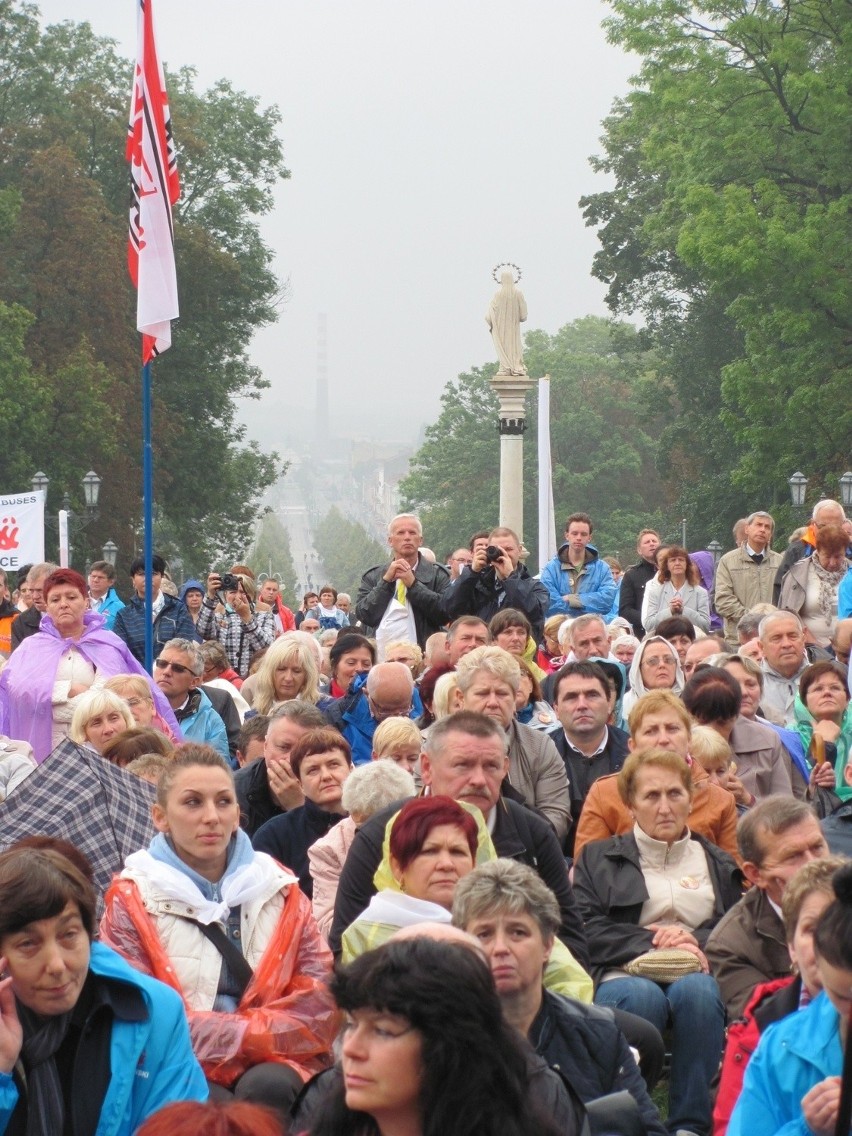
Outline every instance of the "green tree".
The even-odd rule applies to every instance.
[[[845,468],[852,417],[849,400],[852,317],[849,264],[852,175],[849,84],[852,8],[839,0],[612,0],[609,38],[640,56],[642,64],[630,96],[618,102],[605,124],[604,155],[594,164],[615,178],[615,187],[580,202],[603,243],[594,272],[609,285],[609,304],[615,313],[641,312],[683,416],[662,437],[660,466],[683,507],[698,508],[706,525],[731,521],[747,505],[771,505],[789,523],[781,506],[792,469],[805,468],[823,486]]]
[[[140,513],[141,420],[138,337],[135,331],[135,298],[126,271],[128,172],[124,157],[128,90],[134,64],[119,57],[112,42],[95,36],[88,24],[63,23],[41,30],[36,6],[15,0],[0,0],[0,301],[23,308],[35,317],[27,328],[26,351],[30,372],[40,378],[48,402],[54,402],[56,378],[81,349],[100,370],[96,384],[104,408],[97,447],[88,450],[88,433],[53,439],[48,459],[35,434],[19,436],[21,468],[44,468],[59,491],[66,470],[74,470],[69,487],[92,465],[104,477],[101,523],[90,531],[94,539],[116,538],[123,558],[132,551]],[[197,92],[191,68],[167,77],[183,190],[174,220],[181,314],[174,327],[173,347],[155,365],[154,415],[156,543],[187,562],[208,564],[237,555],[249,545],[262,493],[281,472],[277,458],[248,443],[236,420],[237,399],[258,396],[268,384],[247,357],[253,331],[275,320],[283,295],[272,269],[272,253],[260,237],[257,219],[271,208],[273,187],[288,173],[283,163],[277,107],[262,108],[256,99],[220,80],[208,92]]]
[[[525,338],[525,358],[530,374],[551,375],[551,450],[557,533],[561,538],[563,519],[574,510],[590,511],[595,525],[594,539],[603,552],[630,555],[638,529],[649,523],[661,523],[667,501],[655,468],[656,436],[668,419],[669,408],[648,396],[656,384],[655,358],[643,349],[639,334],[627,324],[613,324],[597,317],[586,317],[565,326],[555,336],[532,330]],[[487,381],[497,365],[474,370],[446,386],[439,419],[426,430],[426,440],[412,459],[409,476],[400,485],[404,506],[420,513],[428,543],[442,551],[466,543],[473,532],[497,524],[499,509],[499,467],[498,402]],[[537,446],[534,428],[526,434],[524,491],[525,543],[531,551],[530,568],[537,566]],[[527,396],[527,422],[537,421],[537,391]]]
[[[264,514],[258,522],[256,538],[247,558],[247,562],[257,576],[262,573],[278,576],[280,583],[280,592],[283,602],[291,608],[298,606],[297,577],[293,561],[289,533],[273,511]]]
[[[325,580],[317,583],[331,582],[338,591],[344,591],[352,595],[354,603],[361,577],[367,569],[377,564],[389,563],[390,557],[388,549],[372,538],[362,525],[345,517],[336,507],[332,507],[314,530],[314,546],[322,562],[326,575]]]
[[[439,555],[466,543],[473,532],[496,525],[499,515],[499,470],[498,401],[487,380],[498,368],[494,364],[462,375],[447,384],[441,398],[441,411],[437,420],[427,428],[424,442],[411,460],[409,474],[400,484],[403,508],[419,513],[427,542]]]

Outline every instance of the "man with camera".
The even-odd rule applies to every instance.
[[[250,576],[227,573],[221,576],[212,571],[207,578],[207,592],[195,628],[203,640],[217,640],[227,653],[231,667],[244,679],[248,674],[250,661],[255,652],[271,645],[275,638],[274,613],[270,610],[261,612],[254,609],[255,585]]]
[[[546,587],[539,581],[530,576],[525,566],[520,564],[521,546],[517,534],[509,528],[499,526],[489,533],[487,545],[479,543],[475,546],[471,565],[463,568],[459,576],[444,593],[443,600],[448,619],[452,620],[464,615],[474,615],[487,622],[502,608],[511,608],[521,611],[530,622],[537,643],[541,640],[549,599]]]

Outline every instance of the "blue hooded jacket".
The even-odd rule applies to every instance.
[[[566,614],[572,617],[592,613],[607,616],[612,608],[616,593],[616,586],[609,566],[599,557],[598,550],[590,544],[585,549],[586,563],[576,591],[582,601],[580,606],[572,606],[562,598],[573,591],[571,574],[566,566],[568,542],[564,542],[559,548],[557,555],[544,566],[540,577],[547,589],[550,597],[550,604],[547,615]]]

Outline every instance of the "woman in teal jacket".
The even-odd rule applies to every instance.
[[[840,1083],[852,996],[852,863],[837,870],[832,882],[836,898],[821,916],[814,933],[814,946],[823,992],[803,1011],[783,1019],[765,1031],[747,1068],[742,1092],[727,1129],[728,1136],[834,1136],[840,1096]]]
[[[171,1101],[208,1099],[207,1082],[193,1054],[183,1004],[174,990],[136,971],[110,949],[92,941],[97,902],[91,884],[76,866],[53,849],[17,848],[0,855],[0,1073],[0,1133],[6,1136],[55,1136],[68,1131],[105,1136],[131,1136],[146,1118]]]

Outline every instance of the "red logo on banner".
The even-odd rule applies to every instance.
[[[15,517],[3,517],[0,526],[0,550],[6,551],[19,548],[17,523]]]

